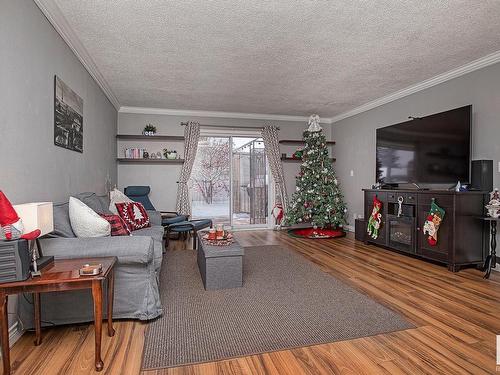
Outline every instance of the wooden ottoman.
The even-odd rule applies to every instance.
[[[204,232],[198,232],[198,246],[197,261],[201,276],[206,290],[212,290],[242,287],[243,281],[243,260],[244,250],[235,239],[230,246],[212,246],[202,242],[201,237]]]

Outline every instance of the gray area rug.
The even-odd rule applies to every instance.
[[[180,251],[168,252],[161,273],[160,287],[164,312],[163,316],[149,324],[146,335],[142,369],[164,368],[225,359],[235,357],[362,337],[415,327],[401,316],[333,277],[325,273],[318,267],[300,255],[277,246],[246,247],[244,259],[244,287],[218,291],[205,291],[197,265],[194,251]]]

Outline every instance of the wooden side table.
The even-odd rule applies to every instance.
[[[490,235],[491,239],[490,248],[490,252],[487,256],[484,266],[485,273],[484,278],[487,279],[490,277],[491,271],[492,268],[496,268],[496,264],[497,260],[496,251],[497,241],[496,243],[497,226],[497,222],[500,221],[500,218],[486,217],[481,217],[482,220],[489,222],[490,226]]]
[[[113,336],[115,332],[112,325],[112,318],[114,291],[114,273],[113,268],[117,260],[117,257],[104,257],[100,258],[81,258],[61,260],[57,260],[42,270],[42,276],[18,282],[0,284],[0,300],[1,338],[3,365],[3,371],[4,375],[10,374],[10,356],[7,307],[8,295],[23,293],[32,293],[34,301],[35,345],[41,345],[41,320],[40,293],[87,289],[91,289],[94,303],[95,347],[95,367],[97,371],[101,371],[104,365],[101,356],[102,322],[103,298],[102,294],[103,284],[107,279],[108,284],[107,303],[108,336]],[[102,264],[103,268],[101,274],[94,276],[79,276],[79,269],[85,264],[98,264]]]

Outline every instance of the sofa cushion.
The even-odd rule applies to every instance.
[[[157,225],[137,230],[133,232],[133,236],[147,236],[151,237],[156,241],[162,242],[163,241],[164,229],[162,226],[155,226]]]
[[[111,227],[111,236],[129,236],[131,233],[126,224],[123,220],[119,215],[99,214],[99,215],[110,223]]]
[[[69,215],[72,228],[77,237],[100,237],[109,236],[111,233],[111,228],[110,223],[101,217],[88,206],[78,199],[70,196],[69,205]]]
[[[87,206],[89,207],[95,212],[99,214],[112,214],[112,213],[107,206],[103,206],[103,202],[101,198],[94,193],[90,192],[83,192],[85,193],[81,193],[74,195],[74,197],[82,202]]]
[[[116,207],[119,215],[124,221],[127,225],[131,232],[133,231],[151,226],[149,217],[146,211],[141,203],[135,202],[124,202],[122,203],[116,203]]]
[[[133,202],[133,200],[128,197],[119,190],[115,188],[110,193],[110,200],[109,207],[108,207],[111,212],[115,214],[118,214],[118,209],[117,211],[116,204],[118,203],[129,202]]]
[[[164,227],[157,225],[153,225],[153,226],[137,230],[132,233],[132,236],[136,237],[137,236],[144,236],[149,237],[153,239],[154,247],[154,264],[155,270],[159,271],[163,260],[163,252],[164,248],[163,243]]]
[[[54,230],[46,237],[58,238],[56,237],[71,238],[77,237],[76,236],[72,229],[69,214],[69,202],[62,203],[54,203],[53,208]]]
[[[103,211],[99,213],[102,213],[108,215],[110,215],[114,213],[109,209],[110,201],[108,194],[100,196],[101,195],[97,195],[97,199],[100,201]]]

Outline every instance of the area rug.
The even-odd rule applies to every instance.
[[[244,266],[244,287],[217,291],[205,291],[197,265],[194,251],[171,251],[166,254],[160,277],[160,288],[164,312],[162,316],[148,325],[143,356],[142,369],[164,368],[223,359],[368,336],[415,327],[399,314],[383,306],[367,296],[324,272],[317,266],[298,254],[278,246],[245,247]]]

